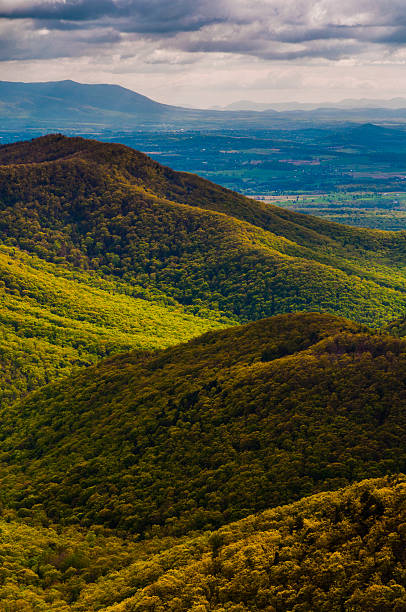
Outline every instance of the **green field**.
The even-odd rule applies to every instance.
[[[313,215],[332,221],[359,227],[365,227],[393,231],[406,230],[406,192],[384,192],[380,193],[364,191],[360,192],[340,192],[326,193],[310,193],[306,192],[286,193],[278,195],[273,193],[268,195],[260,194],[251,196],[264,202],[268,202],[291,210]]]

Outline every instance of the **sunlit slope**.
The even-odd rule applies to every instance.
[[[162,348],[202,333],[208,329],[220,327],[220,323],[207,313],[207,319],[202,319],[184,312],[182,307],[173,303],[158,294],[152,295],[136,287],[128,287],[113,280],[105,281],[94,273],[75,272],[57,264],[49,263],[37,257],[26,254],[14,247],[0,246],[0,404],[9,403],[29,391],[71,372],[73,368],[93,363],[100,357],[134,348],[148,350]],[[143,294],[146,299],[133,296]]]
[[[151,356],[137,353],[114,357],[30,395],[24,402],[2,412],[1,448],[2,474],[1,487],[4,503],[16,507],[23,516],[30,516],[31,508],[42,508],[52,520],[105,525],[115,529],[148,534],[155,524],[159,533],[184,533],[191,529],[212,528],[263,509],[285,503],[320,490],[333,489],[363,478],[406,470],[406,428],[405,411],[406,342],[391,337],[375,336],[336,316],[309,314],[281,316],[209,334]]]
[[[218,531],[177,538],[156,538],[136,542],[128,533],[123,539],[105,532],[99,525],[80,530],[71,526],[56,529],[40,525],[41,514],[33,526],[17,522],[8,512],[0,521],[0,553],[2,557],[0,600],[6,610],[54,610],[66,612],[135,612],[176,610],[182,612],[201,610],[252,612],[283,610],[345,610],[381,612],[402,611],[406,605],[405,577],[406,523],[406,481],[403,475],[396,476],[364,481],[335,492],[317,494],[290,505],[279,507],[225,526]]]
[[[152,557],[144,565],[137,563],[83,591],[73,610],[92,610],[94,605],[123,598],[123,603],[101,608],[107,612],[140,612],[151,608],[157,611],[176,610],[183,612],[198,610],[252,612],[286,610],[317,610],[329,612],[339,610],[382,612],[400,611],[406,608],[405,572],[406,528],[406,483],[404,475],[392,479],[368,480],[339,491],[315,495],[292,505],[280,507],[227,526],[207,537],[197,538],[175,548]],[[129,583],[136,594],[128,597]]]
[[[49,136],[26,143],[20,143],[0,148],[0,208],[0,238],[53,262],[97,271],[101,274],[145,287],[153,287],[195,312],[205,313],[205,309],[218,310],[242,321],[298,310],[317,310],[333,312],[376,326],[401,315],[406,307],[405,279],[406,234],[349,228],[250,200],[193,175],[175,172],[124,146],[59,136]]]

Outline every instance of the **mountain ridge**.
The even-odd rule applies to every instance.
[[[262,102],[258,103],[248,100],[239,100],[222,107],[217,106],[212,108],[225,110],[246,111],[252,111],[263,112],[269,110],[273,110],[281,112],[288,111],[299,111],[329,109],[344,109],[348,110],[357,109],[370,109],[368,108],[397,110],[406,108],[406,99],[401,97],[391,98],[392,99],[349,98],[334,102],[315,102],[311,103],[289,102],[279,102],[271,103]]]
[[[98,271],[139,285],[152,286],[189,308],[207,307],[243,321],[292,310],[329,310],[348,317],[355,310],[354,316],[363,322],[378,326],[386,320],[398,318],[406,307],[403,260],[406,253],[406,233],[355,229],[255,201],[218,186],[194,175],[176,172],[127,147],[61,136],[47,136],[33,141],[0,147],[0,172],[2,176],[0,238],[47,259]]]
[[[113,357],[57,383],[46,386],[13,407],[2,410],[1,455],[1,485],[4,504],[15,508],[21,516],[32,516],[31,508],[41,508],[51,521],[103,525],[114,530],[151,535],[151,528],[165,535],[181,535],[191,530],[211,529],[269,507],[276,506],[322,490],[331,490],[370,476],[401,472],[406,470],[404,404],[406,341],[386,336],[377,336],[357,325],[331,315],[308,313],[284,315],[204,335],[185,344],[149,355],[137,353]]]
[[[161,103],[119,85],[78,83],[70,80],[44,82],[26,82],[0,81],[0,117],[7,121],[10,130],[33,129],[63,129],[73,130],[81,128],[101,129],[135,129],[143,125],[146,129],[165,130],[170,126],[177,129],[187,127],[191,129],[220,127],[224,129],[234,128],[236,122],[241,126],[255,126],[259,128],[268,128],[274,126],[285,128],[300,123],[304,124],[324,122],[328,123],[378,121],[384,123],[388,120],[405,122],[406,108],[388,105],[384,107],[366,104],[365,106],[306,105],[302,107],[287,104],[272,108],[260,109],[240,108],[206,109],[192,108]]]
[[[181,108],[159,103],[143,95],[118,85],[108,84],[84,84],[69,80],[62,81],[31,83],[0,81],[0,100],[7,110],[7,104],[13,112],[21,115],[20,120],[29,117],[34,120],[57,119],[61,114],[61,107],[70,120],[83,121],[96,120],[103,122],[100,112],[111,113],[113,119],[115,112],[129,118],[133,115],[142,117],[157,116],[168,111],[179,112]],[[92,119],[92,113],[99,113]]]

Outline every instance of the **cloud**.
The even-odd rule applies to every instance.
[[[166,32],[173,33],[181,31],[197,30],[206,25],[226,17],[220,17],[219,6],[209,0],[173,0],[169,2],[162,0],[49,0],[28,2],[6,5],[2,9],[0,4],[0,17],[11,19],[30,19],[35,21],[52,23],[55,29],[64,28],[67,21],[74,27],[81,27],[81,23],[93,24],[97,22],[108,22],[120,31],[156,34],[161,34]]]
[[[287,60],[313,59],[338,60],[375,52],[378,57],[398,50],[406,44],[406,13],[403,0],[391,0],[391,4],[378,0],[360,0],[356,3],[346,0],[248,0],[0,0],[0,19],[4,26],[1,33],[0,59],[25,59],[43,57],[74,57],[94,54],[96,45],[100,52],[121,53],[121,43],[138,45],[142,40],[147,46],[153,40],[158,60],[166,55],[185,59],[184,54],[236,54],[268,60]],[[47,32],[46,44],[42,32]]]

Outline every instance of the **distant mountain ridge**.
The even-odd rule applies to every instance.
[[[309,111],[321,109],[343,109],[347,110],[354,109],[389,109],[394,110],[406,108],[406,98],[397,97],[390,99],[373,99],[367,98],[355,99],[346,99],[335,102],[316,102],[312,103],[294,102],[256,102],[249,100],[239,100],[222,107],[218,106],[213,107],[213,109],[235,111],[254,111],[261,112],[269,110],[273,110],[281,112],[288,111]]]
[[[395,102],[387,107],[374,107],[372,103],[364,105],[319,105],[283,104],[275,107],[248,102],[234,104],[221,109],[197,109],[174,106],[157,102],[126,88],[112,84],[84,84],[69,80],[64,81],[31,83],[0,81],[0,120],[6,121],[8,130],[45,129],[52,131],[82,128],[115,129],[135,129],[141,126],[161,130],[170,127],[193,129],[201,127],[235,127],[237,121],[240,126],[270,127],[275,126],[287,126],[296,122],[377,121],[390,118],[402,121],[406,119],[406,107],[399,108]]]
[[[57,120],[89,122],[105,122],[134,117],[151,118],[158,118],[170,111],[175,112],[181,109],[156,102],[142,95],[118,85],[106,84],[83,84],[68,80],[53,82],[31,83],[10,82],[0,81],[0,115],[8,116],[12,119],[46,121]]]
[[[235,116],[246,117],[247,113],[237,113],[188,108],[160,103],[127,88],[113,84],[85,84],[69,80],[44,82],[20,82],[0,81],[0,117],[16,128],[52,126],[62,128],[73,127],[78,125],[95,126],[106,128],[119,126],[133,129],[141,125],[162,125],[174,123],[182,125],[186,122],[193,124],[201,122],[206,123],[221,122]],[[256,114],[248,113],[248,118]]]

